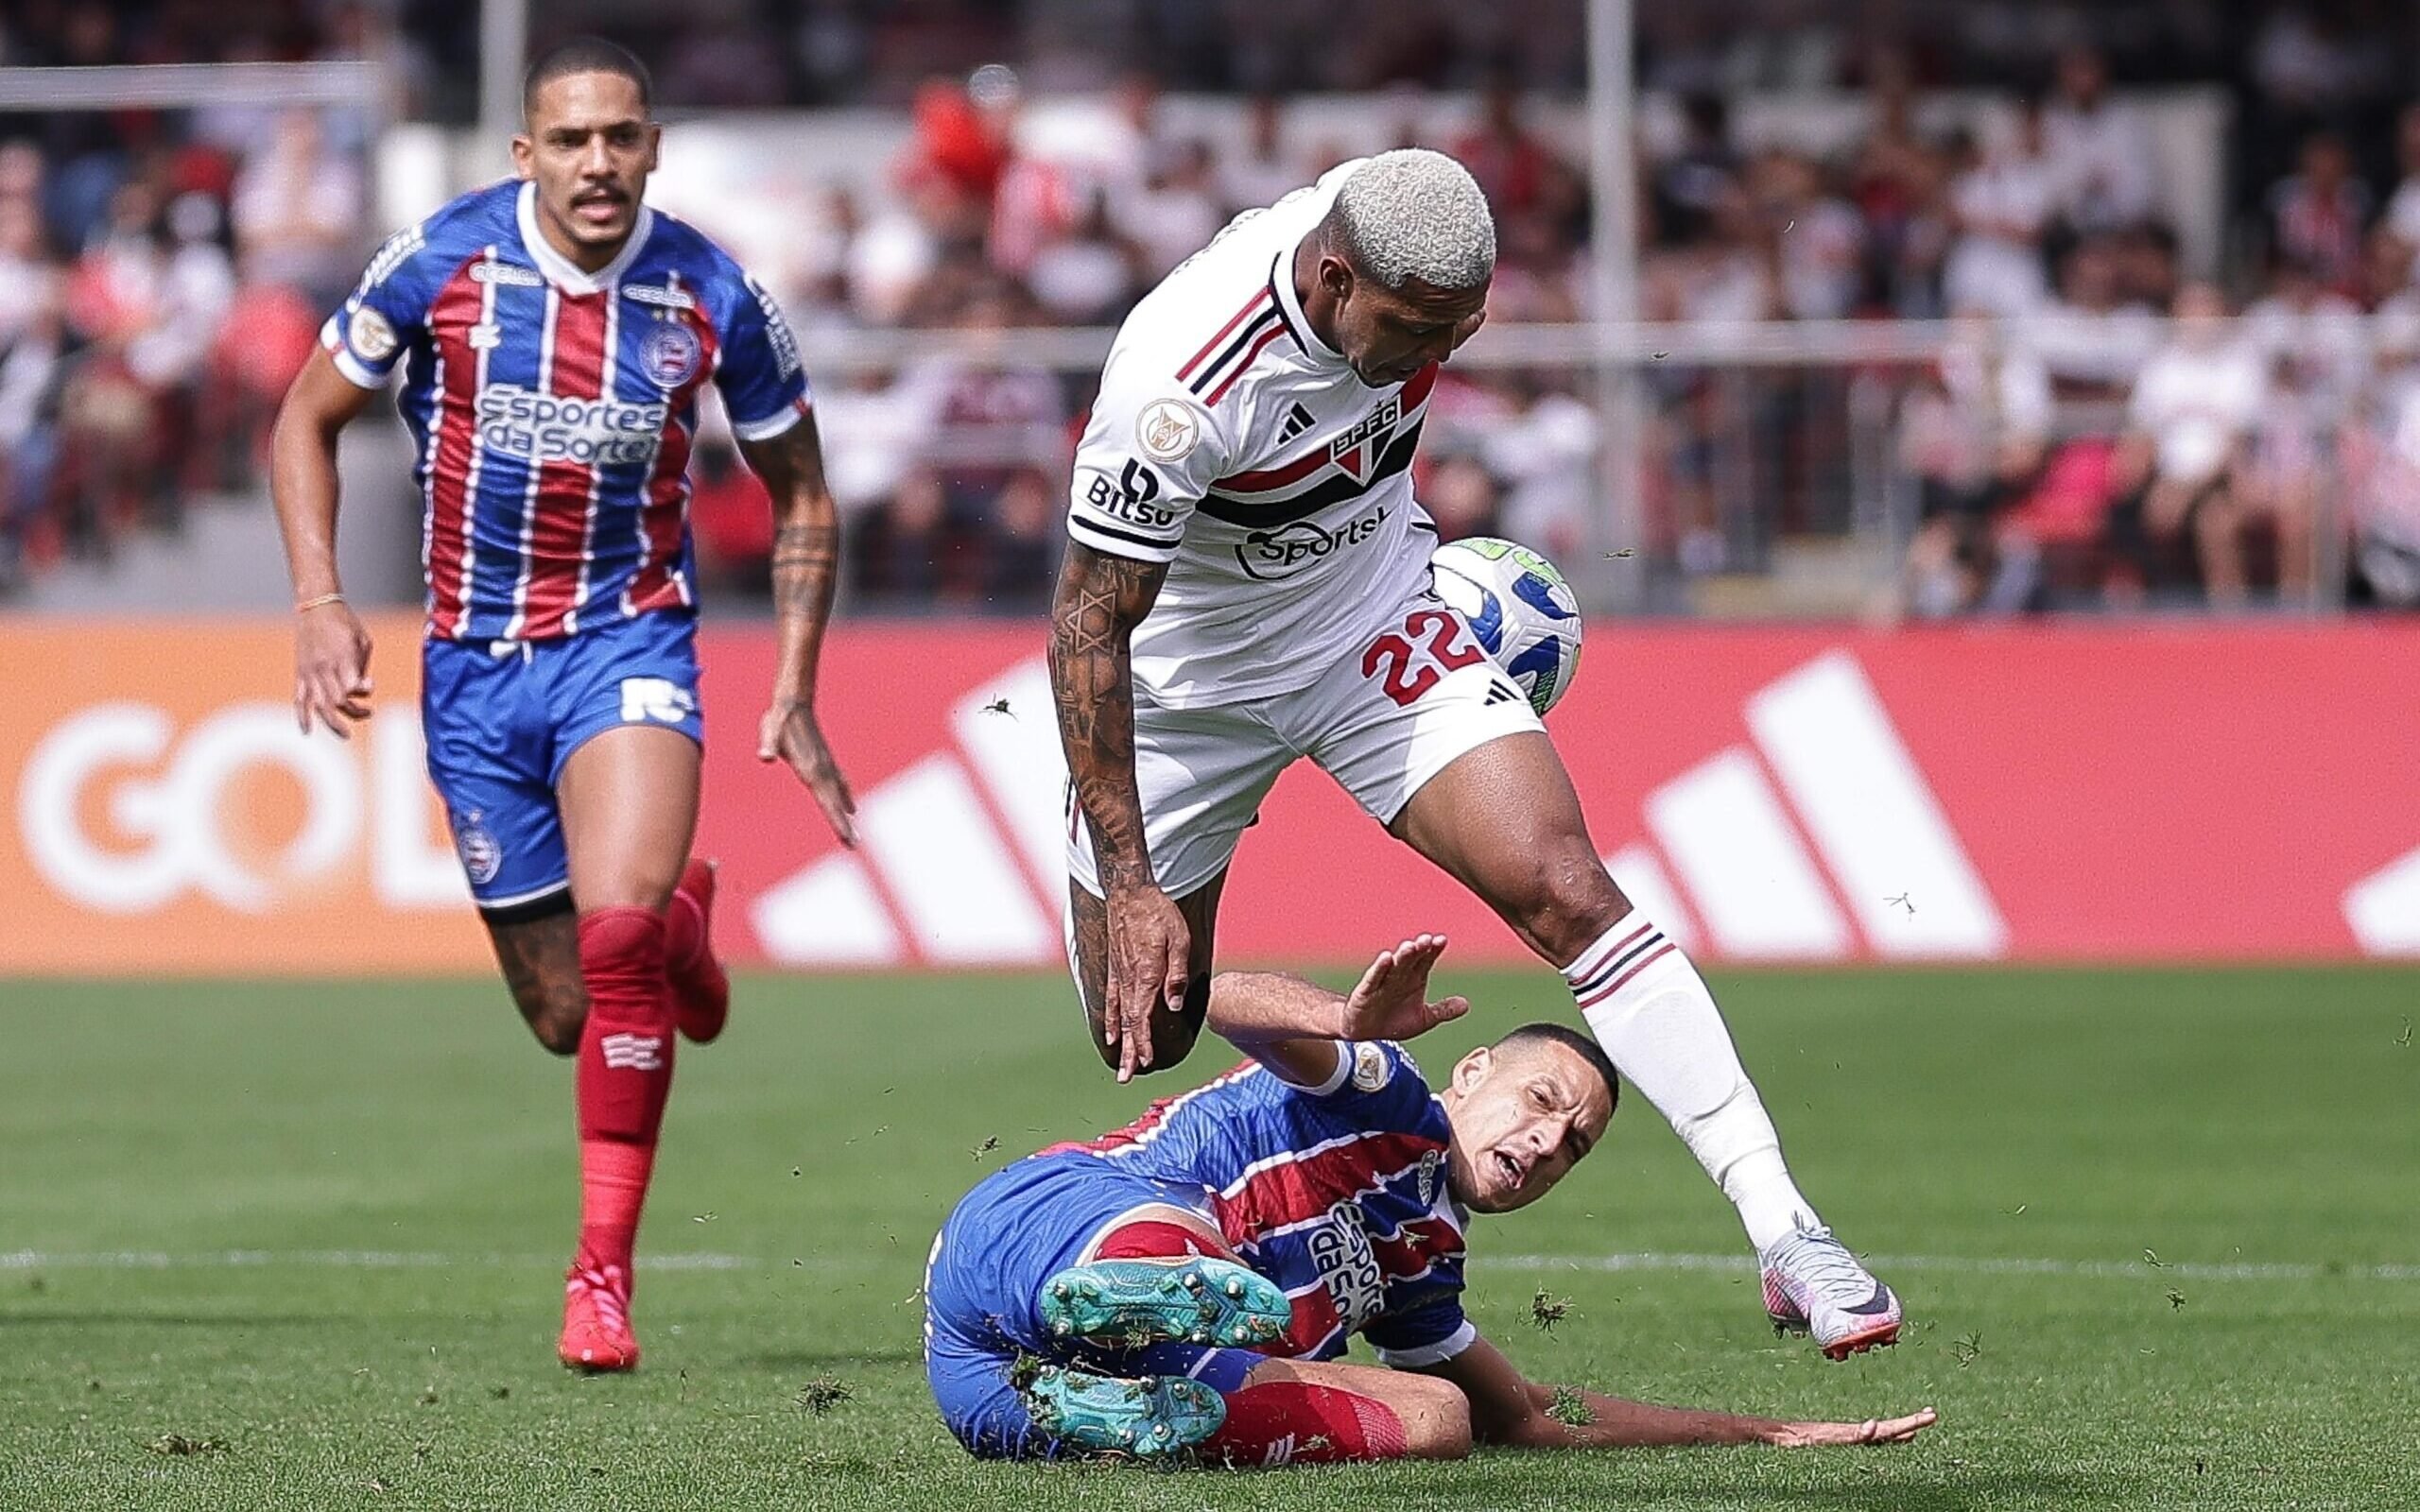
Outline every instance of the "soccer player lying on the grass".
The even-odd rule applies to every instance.
[[[1056,1145],[992,1176],[961,1200],[935,1242],[925,1281],[927,1377],[949,1430],[978,1457],[1046,1458],[1101,1452],[1160,1456],[1196,1449],[1206,1462],[1236,1466],[1465,1455],[1475,1444],[1570,1448],[1752,1443],[1791,1446],[1903,1442],[1934,1421],[1931,1412],[1858,1423],[1789,1422],[1653,1405],[1530,1383],[1464,1318],[1460,1298],[1469,1213],[1512,1211],[1548,1192],[1602,1137],[1617,1095],[1612,1065],[1588,1038],[1556,1023],[1530,1024],[1461,1057],[1436,1092],[1395,1043],[1464,1013],[1464,1000],[1426,1001],[1427,977],[1445,941],[1426,935],[1379,955],[1348,999],[1286,976],[1227,972],[1213,980],[1206,1022],[1253,1058],[1203,1088],[1155,1105],[1135,1124],[1089,1143]],[[1335,1363],[1353,1332],[1363,1333],[1391,1370]]]

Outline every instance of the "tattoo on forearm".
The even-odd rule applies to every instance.
[[[1078,801],[1089,824],[1104,887],[1149,879],[1149,863],[1134,772],[1133,698],[1129,637],[1149,610],[1167,572],[1165,565],[1105,556],[1076,546],[1063,569],[1054,610],[1049,659],[1058,722]]]
[[[771,560],[772,599],[778,614],[804,613],[820,617],[828,608],[836,582],[839,545],[838,525],[827,519],[786,524],[777,531]]]

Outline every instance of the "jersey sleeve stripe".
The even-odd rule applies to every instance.
[[[1206,396],[1205,404],[1214,407],[1252,367],[1262,351],[1279,337],[1287,334],[1283,323],[1273,322],[1255,340],[1240,360],[1228,369],[1226,377]]]
[[[731,425],[732,432],[741,439],[754,441],[769,439],[787,432],[810,412],[810,402],[804,395],[762,419],[747,421],[733,419]]]
[[[1111,555],[1157,561],[1172,560],[1181,546],[1181,539],[1158,539],[1107,525],[1081,516],[1069,515],[1068,531],[1084,544]]]
[[[1256,292],[1194,355],[1175,375],[1181,381],[1185,381],[1236,327],[1252,316],[1264,302],[1272,297],[1272,289],[1265,287]]]
[[[1229,341],[1227,348],[1193,377],[1192,385],[1184,385],[1198,397],[1207,392],[1211,385],[1219,385],[1222,393],[1228,378],[1252,365],[1252,360],[1271,336],[1283,336],[1285,330],[1275,310],[1264,310],[1258,317],[1235,335],[1235,341]]]
[[[361,388],[374,390],[385,387],[385,375],[373,371],[363,365],[351,352],[338,330],[337,318],[332,316],[322,326],[320,337],[321,346],[329,354],[335,367],[347,381]]]

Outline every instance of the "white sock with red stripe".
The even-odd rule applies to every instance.
[[[1783,1159],[1777,1134],[1741,1064],[1717,1005],[1688,957],[1635,909],[1593,942],[1564,972],[1592,1031],[1622,1074],[1659,1109],[1736,1208],[1752,1242],[1760,1251],[1802,1225],[1820,1221],[1798,1191]]]

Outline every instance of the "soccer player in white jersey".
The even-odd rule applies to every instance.
[[[1662,1112],[1734,1205],[1761,1261],[1767,1310],[1778,1326],[1808,1330],[1833,1358],[1896,1341],[1900,1304],[1829,1232],[1799,1192],[1712,996],[1687,957],[1624,897],[1602,867],[1564,765],[1530,706],[1430,588],[1434,527],[1410,490],[1410,464],[1439,366],[1480,326],[1495,255],[1493,217],[1469,173],[1445,155],[1410,148],[1345,163],[1266,210],[1245,213],[1135,306],[1115,339],[1075,464],[1068,550],[1055,593],[1050,667],[1070,782],[1071,960],[1098,1048],[1121,1077],[1183,1059],[1203,1021],[1218,902],[1236,844],[1280,771],[1307,755],[1397,837],[1470,887],[1566,978],[1588,1025],[1618,1068]]]

